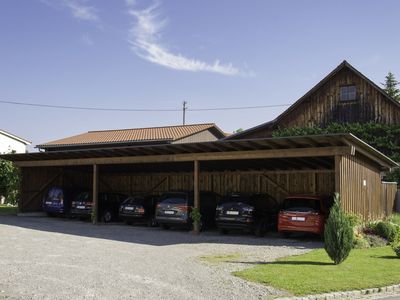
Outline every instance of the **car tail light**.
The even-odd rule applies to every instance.
[[[145,209],[141,206],[136,208],[136,212],[140,214],[144,214],[145,213]]]
[[[181,206],[176,206],[177,210],[184,212],[187,212],[189,209],[189,207],[185,205]]]

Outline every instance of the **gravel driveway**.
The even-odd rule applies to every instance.
[[[282,256],[304,253],[310,249],[321,246],[319,242],[287,240],[269,237],[259,238],[242,234],[222,236],[215,232],[207,232],[197,236],[182,231],[120,225],[100,225],[96,226],[84,222],[64,219],[0,216],[0,298],[15,299],[264,299],[278,292],[271,288],[242,280],[231,275],[231,272],[252,266],[257,263],[270,261]],[[234,262],[213,263],[199,258],[202,256],[225,255],[232,254],[237,258]]]

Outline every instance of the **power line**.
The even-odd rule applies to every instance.
[[[47,104],[33,103],[13,101],[0,100],[0,103],[7,104],[25,106],[35,107],[50,108],[62,109],[79,110],[104,111],[134,112],[175,112],[182,111],[182,109],[160,109],[130,108],[107,108],[95,107],[73,106],[57,105]],[[211,111],[234,110],[261,109],[264,108],[287,107],[292,104],[275,104],[273,105],[247,106],[237,107],[227,107],[205,108],[186,108],[185,111]]]

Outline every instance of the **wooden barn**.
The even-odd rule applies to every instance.
[[[396,184],[381,182],[382,174],[398,166],[395,162],[351,134],[334,134],[330,135],[276,138],[265,138],[186,143],[130,146],[33,153],[4,155],[0,157],[12,161],[21,168],[22,176],[19,210],[23,212],[40,211],[44,191],[51,185],[57,185],[93,189],[94,196],[100,191],[115,191],[131,194],[143,192],[160,193],[173,190],[195,190],[195,206],[200,206],[199,191],[203,190],[212,191],[222,194],[229,192],[261,192],[269,194],[281,202],[287,194],[332,194],[336,192],[341,193],[343,206],[346,211],[362,214],[366,218],[376,218],[386,216],[392,212]]]
[[[347,61],[343,61],[340,65],[325,77],[321,81],[274,120],[262,124],[227,137],[226,139],[245,139],[252,138],[271,137],[274,130],[281,128],[324,126],[332,122],[341,123],[363,123],[374,122],[384,124],[400,124],[400,103],[393,99],[381,88],[348,63]]]

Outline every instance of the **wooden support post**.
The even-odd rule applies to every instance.
[[[93,224],[97,224],[98,216],[98,179],[99,181],[98,174],[98,166],[99,165],[95,164],[93,166],[93,192],[92,190],[93,198],[92,217],[92,222]]]
[[[341,174],[340,169],[341,171],[341,165],[342,157],[338,155],[336,155],[335,158],[335,193],[337,193],[341,194]]]
[[[199,181],[199,161],[195,159],[194,164],[194,208],[199,211],[200,211],[200,200]],[[199,233],[200,229],[200,223],[198,222],[194,222],[194,227],[193,229],[194,233]]]

